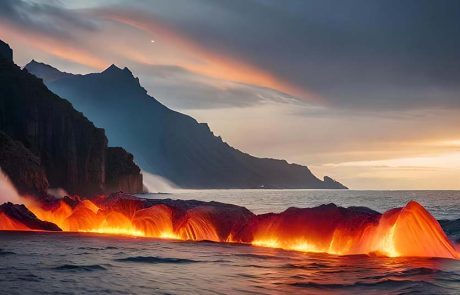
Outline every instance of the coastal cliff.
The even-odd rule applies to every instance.
[[[103,72],[84,75],[76,75],[62,72],[48,65],[32,61],[25,68],[30,72],[42,78],[50,89],[70,101],[76,109],[82,112],[98,126],[105,129],[110,144],[124,147],[133,154],[142,170],[162,176],[182,188],[204,189],[215,188],[268,188],[347,189],[344,185],[328,177],[323,180],[318,179],[306,166],[288,163],[287,161],[267,158],[258,158],[234,148],[222,140],[220,136],[215,136],[207,124],[198,122],[193,118],[168,108],[149,95],[129,69],[112,65]]]
[[[70,103],[53,93],[43,84],[42,80],[15,65],[12,60],[12,54],[7,54],[9,46],[2,43],[0,47],[0,130],[16,141],[21,142],[24,147],[39,159],[40,165],[44,170],[50,187],[65,189],[69,193],[84,196],[91,196],[112,191],[106,186],[107,174],[112,175],[110,179],[110,185],[117,184],[118,190],[134,193],[142,191],[142,185],[134,185],[124,186],[126,176],[119,179],[105,170],[114,165],[106,161],[108,152],[107,141],[104,130],[96,127],[81,113],[75,110]],[[29,179],[24,187],[40,185],[40,190],[43,190],[43,180],[37,179],[35,184],[33,179]],[[139,171],[133,171],[131,177],[142,184],[142,176]],[[25,169],[19,160],[13,170],[21,171]],[[14,184],[20,179],[28,179],[22,176],[10,176]],[[128,161],[127,165],[135,165],[130,157],[122,159]],[[6,164],[0,161],[0,167]]]
[[[48,182],[45,171],[41,165],[39,157],[35,155],[23,146],[23,144],[14,140],[4,133],[0,131],[0,165],[1,169],[11,180],[20,195],[34,195],[40,197],[45,196],[48,188]]]

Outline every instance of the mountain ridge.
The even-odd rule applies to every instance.
[[[97,126],[105,129],[111,145],[122,146],[134,154],[137,163],[145,171],[162,176],[183,188],[320,188],[345,189],[343,185],[327,176],[322,180],[315,177],[307,167],[272,158],[258,158],[234,148],[213,133],[207,124],[197,122],[194,118],[170,109],[148,94],[146,89],[142,87],[139,81],[128,68],[121,68],[113,64],[102,72],[83,75],[76,75],[62,72],[52,66],[32,61],[23,68],[45,80],[45,84],[54,92],[68,99],[76,109],[88,116]],[[57,79],[49,79],[48,71],[64,73]]]

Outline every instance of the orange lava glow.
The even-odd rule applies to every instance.
[[[392,257],[411,256],[418,257],[422,256],[429,257],[460,258],[459,254],[442,229],[438,222],[419,204],[413,201],[408,203],[406,207],[388,211],[382,215],[377,222],[370,220],[356,220],[350,219],[342,221],[333,226],[334,220],[325,220],[330,218],[329,214],[325,214],[325,218],[316,215],[314,220],[304,219],[302,223],[288,225],[282,215],[278,215],[259,223],[254,233],[252,244],[258,246],[278,248],[307,252],[317,252],[341,255],[366,254]],[[323,223],[323,227],[317,225],[318,221]]]
[[[20,222],[15,220],[15,219],[9,217],[5,214],[2,212],[0,212],[0,230],[7,230],[26,231],[31,229]]]
[[[65,201],[61,200],[45,204],[29,202],[27,206],[39,219],[55,223],[64,231],[125,235],[139,237],[201,241],[230,242],[250,244],[255,246],[275,248],[305,252],[327,253],[337,255],[350,255],[361,254],[392,257],[438,257],[460,259],[459,254],[436,220],[417,202],[411,201],[405,207],[393,209],[381,214],[364,208],[342,208],[331,204],[307,209],[291,208],[278,214],[255,215],[243,208],[201,204],[194,206],[178,206],[155,203],[146,206],[141,199],[119,199],[101,196],[93,201],[76,198]],[[28,230],[28,227],[0,212],[0,230]]]
[[[80,232],[85,232],[134,236],[174,239],[179,237],[172,231],[171,210],[167,207],[163,205],[153,206],[145,209],[135,210],[125,210],[121,211],[113,210],[104,210],[100,208],[91,201],[87,200],[82,200],[73,209],[63,201],[59,201],[56,206],[49,208],[44,207],[40,204],[32,203],[27,206],[39,219],[54,223],[60,227],[63,231]]]

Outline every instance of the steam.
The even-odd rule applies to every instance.
[[[47,191],[48,194],[55,197],[56,198],[61,199],[67,196],[71,196],[62,188],[49,188]]]
[[[173,183],[166,179],[160,176],[149,173],[145,171],[142,171],[143,179],[143,183],[149,193],[166,192],[173,192],[178,190],[179,188],[173,184]]]
[[[22,204],[23,200],[12,183],[7,175],[3,173],[3,172],[0,167],[0,204],[6,203],[7,202],[11,202],[17,204]]]

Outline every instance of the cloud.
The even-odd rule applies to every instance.
[[[92,68],[101,68],[105,59],[124,60],[156,65],[175,65],[195,73],[215,79],[232,81],[276,90],[318,105],[336,108],[369,111],[434,108],[445,109],[460,107],[460,2],[418,0],[400,1],[376,1],[354,0],[349,2],[298,0],[285,1],[281,4],[274,0],[260,1],[255,0],[213,1],[157,0],[154,5],[141,1],[98,1],[87,3],[78,1],[72,4],[56,1],[7,1],[0,1],[0,13],[3,19],[25,31],[46,35],[81,51],[99,56],[100,62],[91,61]],[[143,37],[147,41],[158,38],[153,51],[157,55],[149,57],[147,45],[140,45]],[[237,93],[231,94],[233,88],[216,101],[223,101],[226,96],[233,98]],[[204,100],[200,99],[198,105],[205,108]],[[202,92],[204,96],[215,92],[210,90]],[[210,97],[209,102],[215,105]]]
[[[171,65],[155,65],[133,64],[134,72],[139,74],[142,84],[148,89],[150,89],[150,94],[174,109],[210,109],[235,107],[239,108],[259,105],[265,103],[301,103],[290,95],[274,89],[236,82],[223,80],[209,77],[192,72],[182,67]]]
[[[342,108],[381,109],[421,108],[428,107],[443,108],[460,107],[460,1],[373,1],[355,0],[346,2],[328,1],[270,1],[212,1],[204,0],[191,2],[179,0],[171,1],[158,0],[155,6],[146,5],[137,0],[130,7],[120,6],[120,10],[129,10],[133,18],[138,15],[152,19],[166,27],[189,38],[216,54],[237,60],[263,70],[276,78],[324,98],[323,103]],[[143,13],[132,13],[135,7]]]
[[[68,38],[72,35],[68,31],[79,29],[92,31],[97,29],[95,23],[88,19],[81,18],[79,14],[72,10],[64,8],[59,6],[60,2],[52,1],[45,2],[41,1],[7,0],[2,0],[0,3],[0,14],[3,19],[7,19],[11,22],[28,30],[51,34],[63,38]]]

